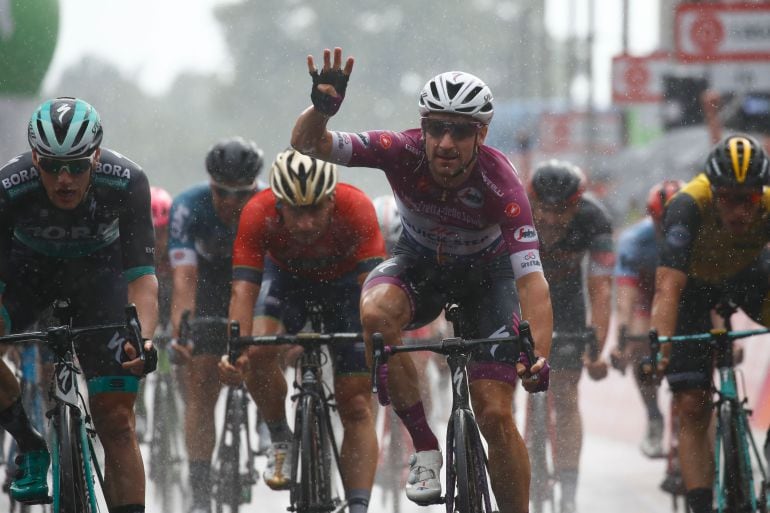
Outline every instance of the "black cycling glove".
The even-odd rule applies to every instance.
[[[318,70],[310,73],[313,80],[311,94],[311,100],[316,110],[327,116],[334,116],[338,111],[344,98],[349,78],[342,70],[336,69],[329,69],[319,73]],[[328,84],[334,87],[338,96],[335,97],[321,92],[317,86],[320,84]]]

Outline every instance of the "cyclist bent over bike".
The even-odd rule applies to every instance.
[[[126,302],[136,303],[145,343],[147,362],[137,359],[135,350],[125,340],[124,334],[116,332],[112,339],[96,336],[84,337],[76,352],[88,384],[90,412],[105,453],[105,493],[110,512],[129,513],[144,512],[144,467],[134,431],[134,406],[139,375],[152,370],[156,355],[150,341],[157,321],[157,286],[153,259],[154,245],[148,180],[139,166],[118,153],[100,146],[103,132],[98,112],[82,99],[58,98],[40,104],[32,115],[27,133],[31,150],[16,157],[0,170],[0,284],[4,330],[20,332],[34,323],[43,310],[57,299],[70,299],[74,327],[123,321]],[[32,441],[21,412],[13,405],[8,423],[7,411],[0,412],[0,423],[18,439],[24,453],[21,468],[24,475],[15,485],[15,496],[23,500],[46,492],[45,481],[49,458],[38,441],[30,452]],[[9,393],[3,376],[2,394],[7,398]]]
[[[688,183],[668,204],[663,223],[664,238],[656,275],[651,324],[661,336],[683,335],[708,331],[711,327],[710,310],[727,295],[757,322],[770,327],[770,255],[766,246],[770,237],[770,161],[759,143],[749,135],[737,134],[725,138],[713,147],[706,161],[705,171]],[[674,346],[664,345],[658,367],[666,375],[680,419],[679,458],[690,510],[694,513],[712,512],[714,471],[714,457],[709,431],[712,415],[711,385],[713,372],[712,353],[706,343],[690,343]]]
[[[538,252],[538,241],[525,191],[511,163],[498,151],[483,144],[493,112],[491,91],[478,77],[462,72],[447,72],[428,81],[419,97],[421,128],[403,131],[331,132],[325,126],[341,105],[354,60],[349,57],[342,69],[342,50],[336,47],[332,61],[331,50],[324,50],[323,69],[317,70],[311,55],[306,63],[313,79],[311,106],[300,115],[292,132],[292,145],[299,150],[343,165],[371,167],[383,169],[396,197],[404,229],[393,258],[382,263],[367,277],[361,301],[362,322],[368,345],[374,332],[382,332],[388,345],[399,345],[402,330],[428,323],[437,317],[448,300],[460,302],[466,315],[464,337],[504,336],[517,331],[519,296],[523,317],[530,321],[541,356],[549,355],[552,321],[550,299]],[[476,351],[470,371],[472,401],[482,433],[489,444],[489,464],[493,490],[503,513],[528,511],[529,465],[526,447],[514,423],[511,406],[519,356],[503,345]],[[396,355],[388,365],[388,386],[394,409],[410,432],[417,452],[412,458],[406,493],[410,499],[421,504],[435,502],[441,495],[439,472],[443,462],[438,442],[427,422],[420,397],[415,368],[409,355]],[[541,357],[531,370],[537,374],[546,364]],[[524,386],[531,387],[537,383],[528,377]]]
[[[337,182],[337,166],[288,149],[277,156],[270,174],[271,190],[260,193],[248,203],[241,218],[233,255],[233,288],[229,317],[240,322],[242,333],[256,336],[298,332],[306,325],[308,300],[321,307],[326,332],[361,332],[359,304],[361,286],[368,272],[383,260],[385,249],[373,205],[363,192],[349,185]],[[371,385],[363,344],[350,344],[343,349],[334,349],[335,397],[344,431],[340,468],[351,513],[366,513],[377,461],[377,442],[370,396]],[[288,347],[250,347],[237,365],[245,371],[245,381],[268,426],[273,444],[264,478],[272,489],[287,489],[290,485],[290,462],[292,434],[286,419],[285,404],[287,386],[280,363]],[[219,364],[225,375],[232,376],[235,369],[224,360]]]
[[[257,178],[263,164],[262,153],[252,141],[235,137],[221,140],[208,151],[205,162],[210,182],[193,186],[179,194],[173,202],[170,215],[169,255],[173,276],[171,316],[174,337],[178,337],[182,313],[188,309],[197,317],[226,317],[230,293],[232,247],[242,207],[261,188]],[[215,424],[214,411],[221,387],[217,371],[217,362],[226,346],[227,328],[223,325],[202,326],[192,333],[193,348],[177,344],[172,345],[186,362],[184,374],[185,420],[185,442],[187,450],[193,513],[208,513],[211,507],[211,459],[215,444]]]

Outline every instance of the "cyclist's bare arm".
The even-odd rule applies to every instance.
[[[173,286],[171,312],[171,317],[173,329],[173,336],[178,338],[182,313],[187,310],[194,311],[198,276],[198,269],[196,265],[180,265],[173,268]]]
[[[588,289],[591,308],[590,307],[591,315],[590,324],[595,328],[597,338],[599,353],[600,355],[604,347],[609,328],[611,312],[612,279],[610,275],[588,276]]]
[[[537,352],[541,356],[547,359],[550,353],[553,329],[553,316],[548,283],[541,272],[533,272],[516,279],[516,285],[518,290],[522,315],[522,319],[529,321]],[[531,371],[538,372],[542,366],[539,362]]]
[[[137,312],[142,330],[142,337],[145,339],[152,339],[158,322],[158,282],[155,274],[146,274],[128,283],[128,302],[136,305]]]
[[[638,286],[625,283],[616,282],[616,314],[617,324],[619,327],[624,326],[629,327],[631,323],[633,308],[637,301],[639,296]]]
[[[653,300],[651,316],[651,327],[657,330],[659,336],[671,336],[675,334],[678,312],[678,307],[682,292],[687,282],[687,275],[682,271],[672,268],[659,266],[656,271],[655,282],[655,294]],[[662,345],[661,352],[664,358],[668,358],[671,350],[670,344]]]
[[[260,286],[252,282],[243,280],[235,280],[232,284],[228,318],[239,322],[240,326],[240,331],[243,336],[247,336],[252,333],[253,315],[253,309],[259,294]]]
[[[312,105],[299,116],[292,131],[291,142],[292,147],[298,151],[327,161],[331,154],[332,144],[332,137],[326,126],[329,116],[318,111]],[[342,48],[334,48],[332,62],[332,51],[328,49],[324,50],[322,71],[335,70],[341,70],[345,75],[350,76],[355,61],[352,57],[348,57],[342,69]],[[317,87],[319,91],[334,97],[338,96],[337,92],[333,86],[328,84],[319,84]],[[317,71],[313,57],[309,55],[307,59],[308,72],[312,75]]]

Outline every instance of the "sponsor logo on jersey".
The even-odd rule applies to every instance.
[[[387,150],[388,149],[392,146],[392,137],[388,134],[380,134],[379,139],[379,143],[382,148]]]
[[[458,197],[462,203],[469,207],[474,208],[480,208],[483,206],[484,200],[483,196],[479,190],[473,187],[468,187],[463,189],[458,192]]]
[[[421,149],[413,146],[409,144],[405,144],[405,147],[407,150],[415,155],[420,155],[421,153]]]
[[[430,179],[424,176],[417,181],[416,188],[420,193],[425,193],[429,191],[431,186]]]
[[[97,174],[125,179],[131,179],[131,172],[130,168],[115,164],[99,162],[95,170]]]
[[[507,217],[513,218],[518,216],[521,212],[521,208],[518,203],[512,202],[507,204],[504,210]]]
[[[73,240],[94,239],[107,240],[118,234],[118,219],[109,223],[99,223],[96,227],[83,225],[77,226],[67,227],[52,225],[41,227],[32,227],[27,231],[33,238],[52,240]]]
[[[37,179],[40,176],[35,166],[28,169],[23,169],[13,174],[6,178],[2,179],[2,187],[7,190],[18,185]]]
[[[538,240],[537,232],[533,226],[529,225],[524,225],[517,228],[514,232],[514,237],[516,241],[521,242],[534,242]]]
[[[356,135],[359,139],[364,147],[369,148],[371,143],[370,139],[368,135],[364,133],[357,133]]]
[[[487,177],[486,173],[481,172],[482,179],[486,186],[495,194],[499,197],[503,197],[503,191],[493,182]]]

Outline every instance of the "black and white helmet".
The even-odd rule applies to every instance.
[[[420,115],[424,117],[431,113],[448,113],[468,116],[484,124],[489,124],[494,114],[492,102],[493,98],[490,89],[484,82],[474,75],[459,71],[450,71],[438,75],[429,80],[422,89],[418,103]]]
[[[294,206],[307,206],[316,204],[333,193],[337,183],[337,165],[305,155],[292,149],[288,149],[278,154],[271,169],[270,178],[270,186],[277,199],[288,203]]]

